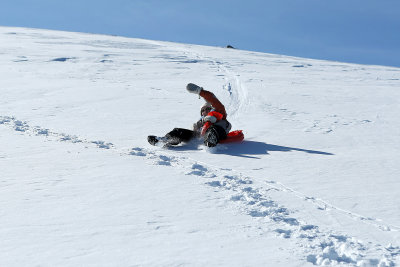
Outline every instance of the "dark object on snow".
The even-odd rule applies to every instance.
[[[75,58],[62,57],[60,58],[56,58],[51,60],[51,61],[60,62],[65,62],[69,60],[73,59]]]
[[[227,45],[226,48],[229,48],[234,49],[236,48],[230,45]]]

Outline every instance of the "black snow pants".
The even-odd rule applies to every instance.
[[[164,136],[167,138],[167,142],[171,145],[177,145],[181,143],[182,142],[189,142],[194,136],[195,138],[195,132],[191,130],[180,128],[175,128]]]
[[[196,137],[199,137],[199,133],[197,133],[194,131],[182,128],[175,128],[164,136],[167,138],[167,142],[171,145],[177,145],[181,143],[182,142],[188,142],[192,139]],[[213,125],[206,131],[210,131],[211,129],[215,129],[217,133],[217,135],[218,141],[224,139],[226,139],[227,135],[224,129],[221,127],[217,125]]]

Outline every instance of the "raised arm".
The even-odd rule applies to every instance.
[[[209,103],[210,103],[214,110],[222,114],[223,115],[223,119],[226,119],[227,115],[224,105],[222,104],[214,94],[209,91],[203,89],[203,88],[191,83],[189,83],[186,87],[188,91],[192,93],[197,94],[202,97]]]

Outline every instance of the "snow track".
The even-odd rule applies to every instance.
[[[251,178],[235,170],[216,168],[205,163],[196,161],[188,157],[180,157],[164,151],[152,150],[136,147],[128,154],[143,157],[151,164],[170,166],[181,169],[185,174],[205,179],[205,184],[216,190],[225,192],[227,201],[231,202],[239,211],[259,220],[261,227],[268,231],[274,231],[278,236],[294,240],[299,246],[304,248],[307,261],[317,265],[330,265],[345,264],[357,266],[392,266],[396,257],[400,256],[400,247],[384,246],[377,244],[366,244],[362,241],[347,235],[324,230],[317,225],[310,224],[295,216],[296,212],[285,207],[271,197],[271,192],[279,195],[290,193],[300,194],[275,181],[268,181],[265,187],[255,187]],[[320,199],[319,201],[312,201],[316,205],[325,204],[325,208],[330,207],[363,221],[367,219],[363,216],[354,214],[332,206]],[[369,223],[373,224],[383,231],[391,231],[389,226],[378,224],[377,220],[368,218]],[[301,197],[303,201],[310,201],[312,197]],[[371,257],[372,254],[377,258]]]
[[[83,145],[86,149],[90,147],[114,151],[116,155],[124,157],[135,156],[143,159],[147,164],[173,167],[188,176],[203,180],[205,185],[211,188],[217,194],[223,194],[226,200],[226,208],[233,208],[237,212],[246,214],[259,222],[260,229],[275,232],[277,236],[295,241],[300,248],[304,250],[305,260],[316,265],[331,265],[344,264],[352,266],[394,266],[395,259],[400,256],[400,248],[389,245],[367,243],[346,234],[338,233],[303,220],[297,211],[284,206],[277,199],[288,194],[296,197],[305,202],[310,202],[320,212],[325,212],[330,209],[348,216],[359,222],[370,224],[382,231],[399,231],[397,226],[387,225],[379,220],[352,213],[334,206],[321,199],[306,196],[276,181],[267,181],[263,187],[256,187],[252,178],[233,169],[224,169],[180,155],[172,150],[168,150],[156,148],[152,149],[137,147],[129,149],[122,149],[118,148],[110,142],[102,141],[93,141],[73,135],[57,132],[38,126],[30,126],[29,123],[10,116],[0,116],[0,124],[16,132],[32,136],[39,136],[50,141],[61,142],[68,142]]]
[[[218,62],[219,67],[227,75],[225,86],[224,84],[224,89],[229,92],[230,96],[230,102],[227,109],[229,114],[230,119],[237,119],[238,116],[244,112],[249,102],[248,96],[248,92],[244,85],[241,82],[238,74],[233,73],[225,67],[224,67],[222,63]]]
[[[229,97],[228,103],[226,107],[229,118],[232,121],[236,120],[239,115],[244,113],[246,108],[249,103],[248,92],[247,88],[243,85],[240,79],[240,74],[236,73],[229,69],[229,65],[225,64],[225,63],[218,59],[212,58],[198,51],[193,47],[190,49],[184,49],[185,53],[191,55],[191,57],[196,59],[196,61],[201,62],[207,62],[209,68],[213,70],[219,76],[223,77],[225,81],[222,87],[222,92],[227,92]],[[179,53],[182,51],[177,51],[175,52]]]

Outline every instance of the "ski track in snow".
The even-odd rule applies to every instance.
[[[26,122],[11,116],[0,116],[0,124],[16,132],[32,136],[41,136],[50,141],[69,142],[84,145],[86,149],[90,147],[110,150],[121,156],[132,156],[143,158],[148,164],[159,165],[176,168],[189,176],[204,179],[204,184],[219,192],[225,192],[227,196],[227,201],[240,211],[260,221],[260,227],[266,224],[271,229],[280,237],[293,240],[304,250],[305,260],[316,265],[330,265],[345,264],[355,266],[393,266],[396,259],[400,254],[400,247],[388,245],[365,243],[351,236],[321,229],[318,225],[309,224],[295,216],[296,212],[285,207],[277,201],[270,197],[271,193],[294,195],[303,201],[311,202],[319,210],[325,211],[327,207],[350,217],[355,220],[373,225],[382,231],[399,231],[398,227],[384,224],[381,220],[370,218],[341,209],[330,204],[321,199],[306,196],[278,182],[272,181],[267,181],[264,187],[255,187],[251,178],[235,170],[218,168],[209,164],[197,161],[189,157],[178,155],[172,151],[161,149],[156,147],[151,149],[136,147],[128,149],[120,149],[108,141],[93,141],[73,135],[55,132],[39,126],[31,126]]]
[[[221,62],[198,52],[194,52],[193,48],[185,51],[187,54],[191,54],[197,61],[205,61],[209,63],[213,68],[215,68],[217,73],[222,73],[217,76],[223,76],[225,80],[225,84],[223,86],[223,91],[227,91],[229,95],[230,102],[228,104],[227,109],[230,119],[236,119],[239,113],[240,115],[248,103],[248,91],[239,79],[240,75],[231,71]]]

